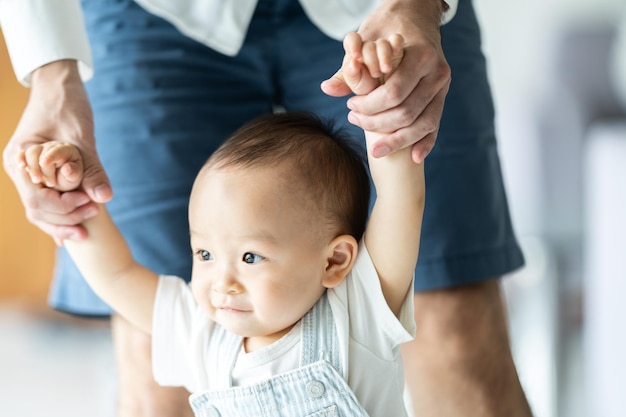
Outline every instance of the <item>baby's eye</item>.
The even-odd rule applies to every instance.
[[[264,258],[260,255],[248,252],[243,255],[243,262],[250,264],[256,263],[262,261]]]
[[[197,255],[200,261],[208,261],[213,259],[213,258],[210,252],[206,250],[200,250],[196,251],[196,255]]]

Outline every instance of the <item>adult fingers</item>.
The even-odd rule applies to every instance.
[[[406,127],[397,130],[383,137],[373,144],[371,151],[374,157],[381,157],[409,146],[413,145],[412,156],[414,161],[418,163],[422,161],[433,148],[439,127],[440,118],[447,90],[443,90],[437,95],[415,121]]]
[[[406,107],[405,111],[412,115],[414,120],[421,113],[436,94],[443,89],[447,90],[451,79],[449,66],[442,55],[438,55],[436,50],[414,46],[406,48],[404,55],[398,67],[385,83],[367,95],[353,97],[348,100],[348,107],[353,110],[365,115],[371,116],[407,103],[411,105]]]
[[[99,159],[95,149],[90,149],[88,150],[82,149],[84,173],[82,184],[82,188],[93,201],[100,203],[106,203],[112,198],[113,194],[109,179]]]
[[[44,175],[42,171],[39,163],[41,154],[44,149],[40,146],[32,146],[20,153],[22,162],[25,164],[25,169],[29,176],[31,181],[35,184],[40,184],[43,180]],[[20,167],[14,169],[20,169]]]

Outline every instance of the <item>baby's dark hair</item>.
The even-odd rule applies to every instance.
[[[243,126],[227,139],[209,159],[204,167],[221,169],[230,167],[245,168],[283,166],[289,170],[289,180],[293,179],[297,187],[302,187],[319,209],[325,211],[330,222],[338,234],[350,234],[358,240],[362,237],[368,217],[368,209],[371,190],[364,151],[344,130],[338,129],[329,121],[323,121],[313,114],[301,112],[287,112],[261,116]]]

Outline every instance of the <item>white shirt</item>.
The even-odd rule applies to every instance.
[[[276,374],[298,368],[301,348],[300,329],[297,325],[285,336],[267,347],[251,353],[240,353],[234,368],[224,362],[224,350],[241,352],[243,340],[240,336],[230,334],[206,316],[197,305],[189,288],[182,280],[174,277],[161,277],[155,301],[152,340],[154,377],[161,385],[184,386],[193,393],[226,388],[223,381],[229,381],[233,385],[252,383]],[[338,344],[343,370],[343,376],[371,417],[406,416],[403,399],[403,374],[400,350],[400,345],[411,340],[415,333],[415,324],[413,316],[413,293],[409,290],[398,318],[388,308],[374,267],[365,246],[361,243],[355,266],[340,286],[328,290],[328,297],[338,334]]]
[[[89,79],[93,72],[93,65],[79,0],[0,0],[0,22],[17,79],[24,85],[29,86],[31,73],[40,66],[61,59],[76,59],[79,63],[79,70],[84,81]],[[236,55],[242,45],[258,0],[135,0],[146,10],[169,21],[183,34],[221,53],[232,56]],[[362,21],[378,4],[379,0],[299,0],[306,13],[313,23],[329,37],[340,40],[349,32],[357,29]],[[442,19],[442,24],[449,22],[456,12],[458,0],[444,0],[449,6]]]

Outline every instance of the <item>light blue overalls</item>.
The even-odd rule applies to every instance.
[[[302,330],[301,365],[298,369],[277,375],[265,381],[245,386],[231,387],[231,380],[219,382],[223,389],[193,394],[190,398],[190,404],[196,416],[201,417],[367,417],[367,413],[357,400],[355,395],[341,375],[341,367],[338,345],[338,339],[331,309],[325,293],[316,304],[302,319]],[[238,355],[236,350],[223,359],[233,367]]]

